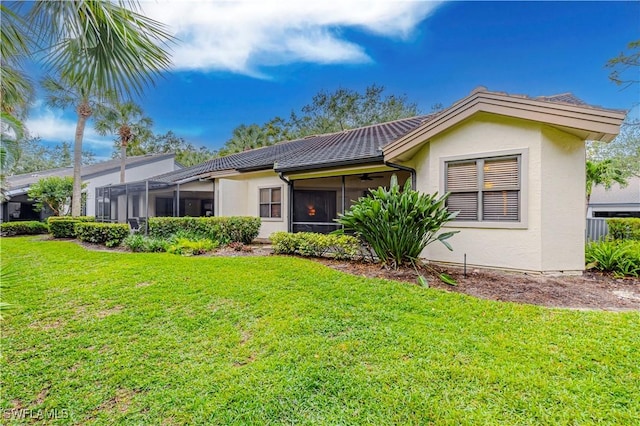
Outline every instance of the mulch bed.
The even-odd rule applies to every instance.
[[[506,272],[481,269],[470,270],[465,278],[462,269],[434,267],[434,271],[428,268],[420,268],[419,272],[426,277],[430,287],[461,293],[485,299],[573,309],[620,311],[640,311],[640,278],[615,278],[613,275],[587,271],[581,276],[555,276]],[[377,264],[362,261],[358,262],[339,261],[327,258],[315,259],[328,267],[353,275],[394,280],[418,285],[416,272],[413,268],[387,269]],[[263,256],[272,254],[271,246],[256,244],[242,250],[224,247],[217,250],[207,256]],[[444,271],[457,280],[457,286],[448,285],[439,280],[436,275]],[[77,242],[82,246],[90,250],[127,251],[121,248],[109,249],[99,245]]]
[[[468,272],[466,277],[461,269],[451,267],[445,268],[436,267],[436,273],[426,268],[419,269],[420,273],[426,277],[430,286],[448,291],[462,293],[485,299],[531,304],[549,307],[557,307],[579,309],[593,309],[617,311],[640,310],[640,278],[616,278],[612,275],[586,271],[582,276],[555,276],[475,269]],[[362,262],[347,262],[328,259],[318,259],[318,261],[332,268],[356,275],[402,281],[417,285],[417,274],[413,268],[401,268],[397,270],[386,269],[377,264]],[[444,283],[437,278],[439,272],[445,272],[455,278],[458,284],[453,286]]]

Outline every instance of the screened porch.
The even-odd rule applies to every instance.
[[[115,222],[132,224],[137,223],[145,223],[149,217],[186,217],[214,216],[214,185],[212,180],[178,183],[170,183],[150,180],[106,186],[97,188],[95,202],[96,220],[100,222]]]
[[[396,175],[401,186],[412,176],[409,172],[397,170],[328,177],[292,180],[291,227],[291,232],[310,232],[329,233],[341,227],[333,220],[338,218],[338,214],[343,213],[351,207],[359,198],[367,195],[370,188],[388,187],[392,175]]]

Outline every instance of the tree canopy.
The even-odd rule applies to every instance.
[[[638,72],[638,68],[640,65],[640,40],[635,40],[627,44],[627,52],[623,52],[608,61],[605,66],[611,70],[609,76],[610,80],[619,85],[624,85],[624,88],[628,87],[636,83],[640,82],[640,77]]]
[[[277,116],[262,125],[256,124],[241,124],[233,130],[232,136],[221,150],[221,154],[227,154],[263,146],[271,145],[280,141],[296,139],[311,135],[329,133],[415,116],[420,114],[416,103],[409,101],[405,95],[385,94],[384,87],[373,84],[361,92],[350,89],[340,88],[332,92],[323,90],[314,95],[310,103],[303,106],[298,112],[292,111],[288,119]]]
[[[28,191],[28,197],[34,201],[34,211],[40,211],[46,207],[50,209],[55,216],[59,216],[68,215],[73,191],[73,178],[68,176],[64,177],[53,176],[41,179],[30,187]]]
[[[127,146],[127,155],[133,155],[156,154],[176,152],[176,161],[186,167],[202,163],[211,159],[217,155],[217,153],[203,146],[197,147],[183,138],[178,136],[173,131],[169,131],[163,134],[155,134],[143,141],[138,145],[131,147],[131,151]]]

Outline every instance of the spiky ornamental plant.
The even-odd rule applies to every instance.
[[[445,204],[448,194],[438,197],[437,193],[430,195],[421,193],[412,189],[410,180],[406,182],[403,189],[398,183],[397,177],[393,175],[388,189],[383,187],[370,190],[370,195],[362,198],[335,221],[344,226],[344,230],[352,232],[370,247],[382,263],[389,267],[396,268],[403,264],[414,266],[424,248],[435,241],[441,241],[449,250],[453,249],[446,240],[453,236],[458,231],[438,233],[443,225],[454,218],[457,214],[448,211]]]

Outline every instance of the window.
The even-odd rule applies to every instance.
[[[447,205],[450,211],[460,211],[455,221],[516,222],[521,221],[521,155],[511,156],[446,162],[446,177],[445,190],[451,193],[447,201]]]
[[[259,206],[261,218],[281,218],[281,188],[262,188],[259,195],[260,199],[260,206]]]

